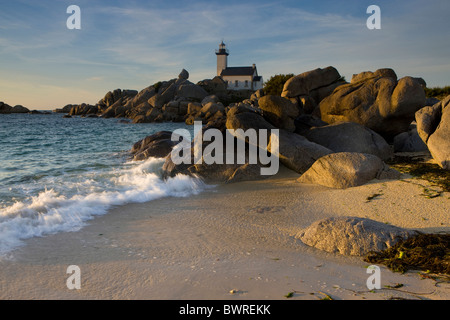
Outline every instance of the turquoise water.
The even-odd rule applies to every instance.
[[[179,128],[185,128],[192,132],[193,128],[180,123],[134,124],[120,123],[118,119],[86,118],[62,118],[61,114],[44,115],[12,114],[0,116],[0,255],[4,255],[22,245],[24,239],[65,231],[75,231],[83,227],[88,220],[106,213],[114,206],[135,202],[143,202],[166,196],[187,196],[199,192],[202,187],[200,182],[190,177],[181,175],[163,182],[160,176],[163,159],[150,159],[138,162],[131,161],[129,151],[134,143],[146,136],[162,130],[172,131]]]

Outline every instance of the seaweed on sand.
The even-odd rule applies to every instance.
[[[364,261],[371,263],[377,263],[386,265],[390,269],[395,272],[399,272],[403,273],[411,269],[416,269],[435,273],[450,274],[450,234],[421,234],[399,242],[395,245],[381,252],[370,252],[364,257]]]
[[[388,164],[395,169],[403,173],[407,173],[416,178],[422,179],[430,182],[432,185],[440,187],[444,192],[450,192],[450,171],[442,169],[436,164],[423,162],[423,159],[420,158],[416,159],[404,156],[395,156]]]

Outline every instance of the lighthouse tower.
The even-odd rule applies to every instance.
[[[217,60],[217,76],[220,76],[223,70],[227,68],[227,58],[229,54],[228,49],[226,49],[226,45],[222,41],[219,46],[219,50],[216,50]]]

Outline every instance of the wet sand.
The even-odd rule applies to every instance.
[[[316,300],[328,295],[336,300],[385,299],[395,297],[411,299],[450,299],[450,284],[437,284],[434,280],[421,278],[416,270],[403,274],[393,273],[381,265],[381,280],[383,289],[370,292],[366,285],[368,264],[359,257],[349,257],[323,252],[305,245],[295,238],[296,234],[316,220],[333,216],[352,216],[365,217],[398,226],[429,232],[450,232],[449,192],[431,200],[422,195],[426,181],[405,178],[399,181],[376,181],[364,186],[343,190],[301,184],[295,181],[300,176],[284,169],[278,175],[266,180],[216,186],[190,198],[165,198],[142,204],[130,204],[114,208],[108,214],[94,219],[79,231],[26,240],[26,245],[12,252],[7,259],[0,260],[0,299],[231,299],[284,299],[289,292],[295,292],[291,299]],[[75,264],[81,269],[81,290],[69,290],[66,285],[67,267]],[[384,288],[399,283],[404,285],[400,290]],[[368,202],[366,198],[375,194],[381,195]]]

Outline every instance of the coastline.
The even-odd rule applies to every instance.
[[[326,294],[336,300],[387,299],[394,297],[413,299],[450,299],[449,284],[436,285],[434,280],[421,278],[414,270],[404,274],[393,273],[381,265],[381,280],[383,288],[370,293],[366,286],[368,264],[359,257],[350,257],[323,252],[305,245],[295,238],[296,234],[316,220],[333,216],[354,216],[365,217],[398,226],[428,232],[450,231],[450,219],[447,212],[449,192],[431,200],[420,194],[426,181],[414,180],[404,176],[402,180],[386,181],[373,181],[366,185],[344,190],[301,184],[295,181],[299,175],[282,167],[278,175],[265,180],[241,182],[217,186],[187,198],[163,198],[140,204],[129,204],[112,209],[109,213],[89,221],[87,226],[76,232],[60,233],[42,238],[29,239],[24,246],[11,253],[13,258],[0,261],[0,299],[149,299],[153,300],[216,299],[263,299],[283,300],[289,292],[294,292],[293,300],[318,300]],[[81,272],[81,290],[69,290],[66,286],[68,265],[79,265]],[[402,289],[392,290],[385,287],[403,283]],[[376,193],[383,195],[368,202],[366,198]]]

